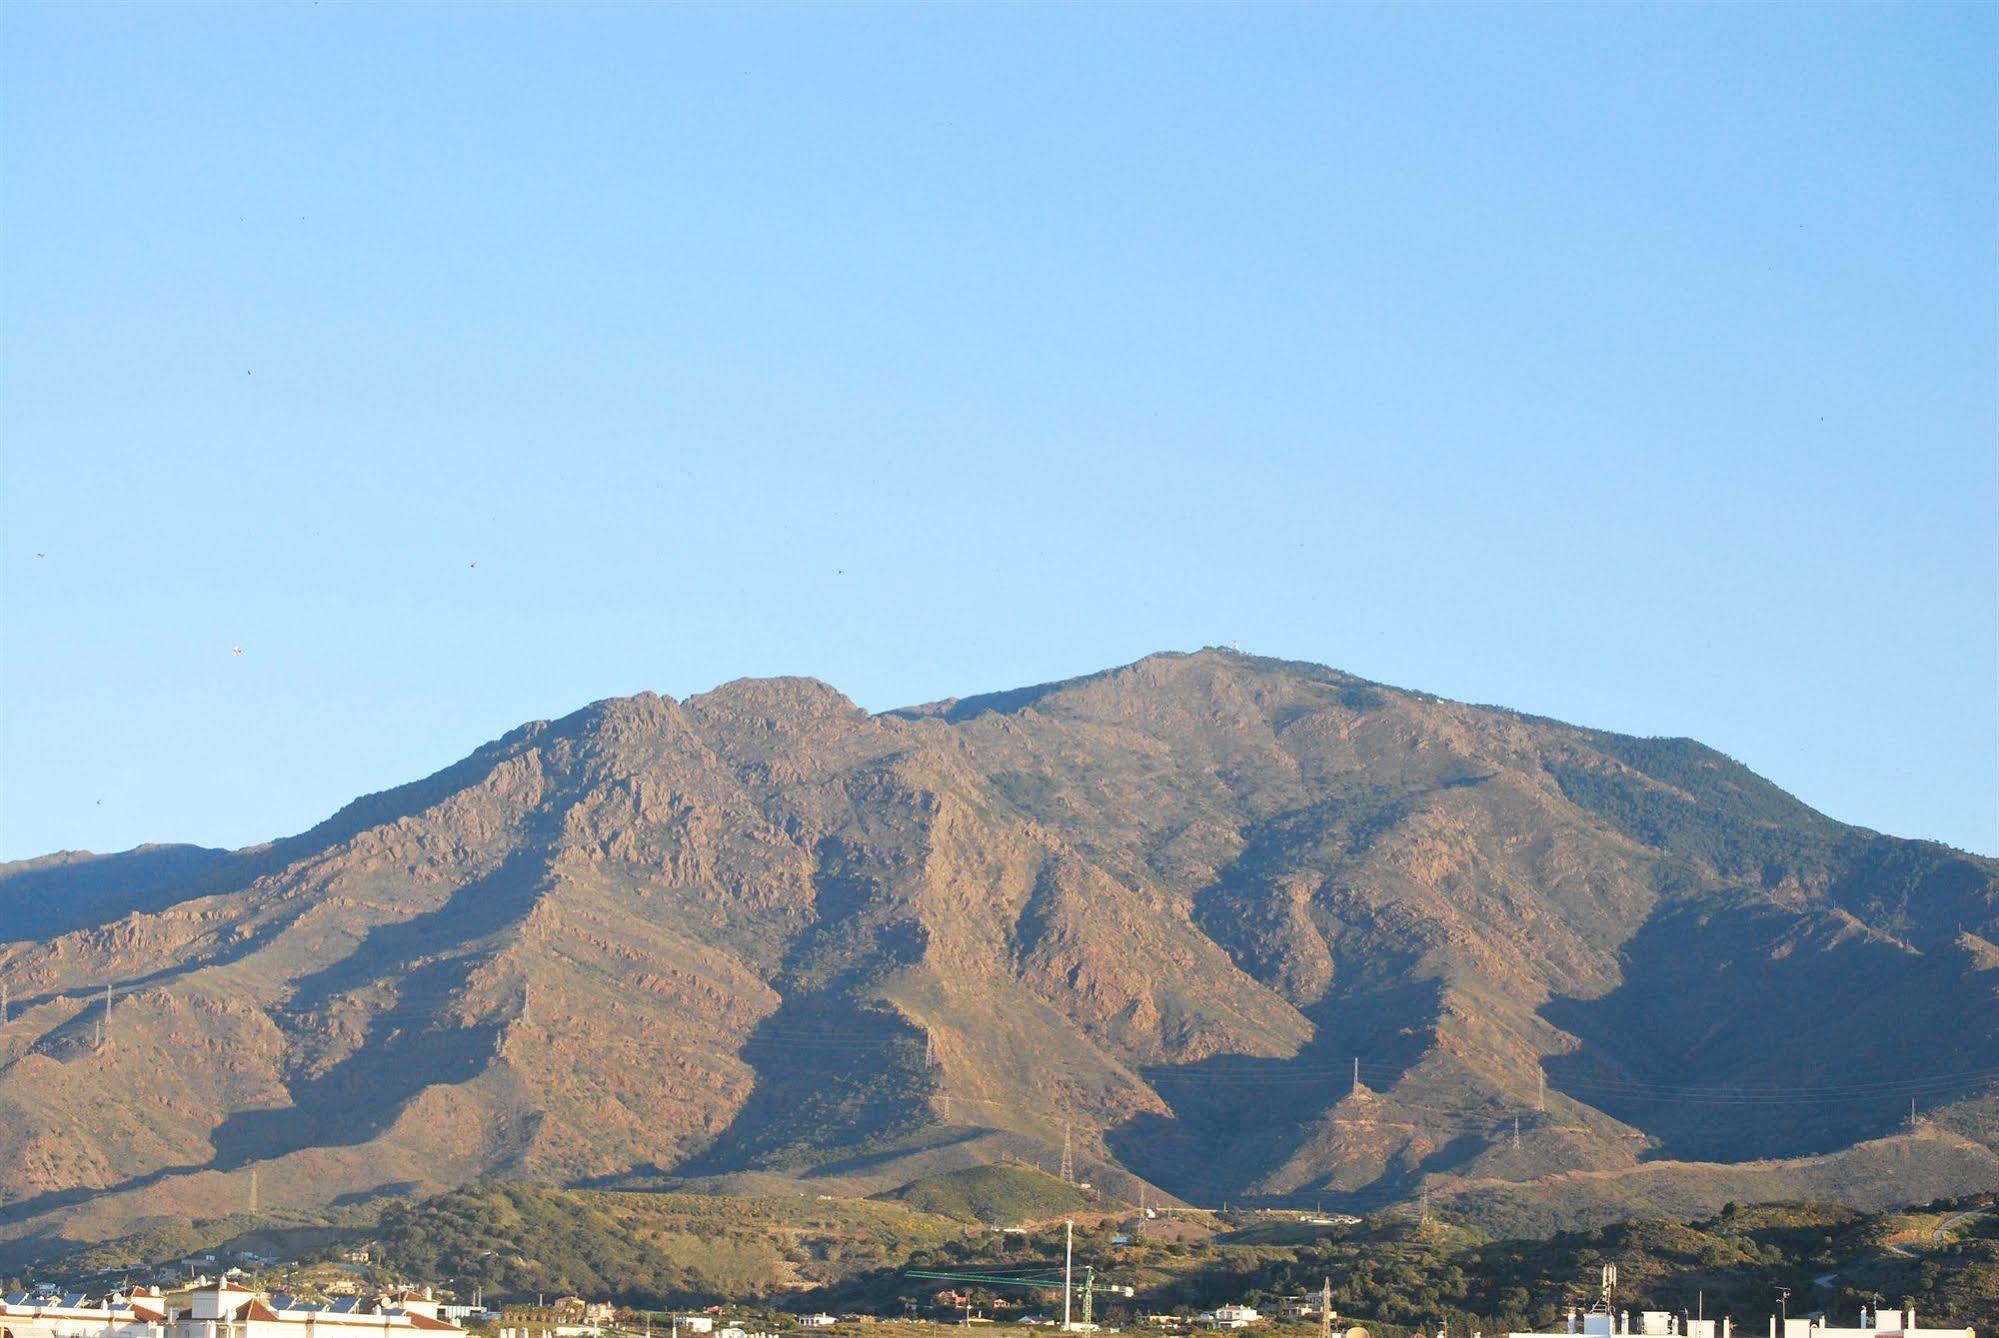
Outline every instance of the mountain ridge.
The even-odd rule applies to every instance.
[[[1173,1196],[1377,1201],[1498,1181],[1530,1206],[1575,1172],[1658,1180],[1646,1165],[1682,1165],[1674,1195],[1711,1209],[1690,1179],[1727,1180],[1729,1166],[1856,1156],[1886,1136],[1939,1166],[1937,1194],[1998,1184],[1999,861],[1836,823],[1704,744],[1633,738],[1369,682],[1333,669],[1213,650],[1164,654],[1061,682],[871,714],[815,678],[739,679],[680,701],[648,691],[518,727],[426,778],[357,799],[305,833],[237,851],[0,866],[0,971],[18,1004],[0,1046],[0,1241],[90,1240],[239,1194],[253,1168],[270,1192],[316,1201],[443,1187],[492,1174],[552,1178],[781,1176],[880,1192],[924,1173],[1073,1144],[1094,1170]],[[1894,1126],[1909,1095],[1951,1145]],[[1840,1075],[1856,1058],[1891,1067],[1873,1085]]]

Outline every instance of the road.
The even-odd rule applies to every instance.
[[[1930,1233],[1931,1245],[1940,1245],[1944,1243],[1948,1232],[1966,1221],[1992,1211],[1992,1207],[1979,1207],[1958,1213],[1940,1222]],[[1889,1242],[1883,1246],[1886,1252],[1902,1258],[1915,1259],[1921,1256],[1897,1243]],[[1813,1279],[1817,1287],[1830,1289],[1840,1274],[1834,1270]]]
[[[1990,1207],[1980,1207],[1958,1213],[1937,1225],[1931,1233],[1932,1242],[1940,1244],[1944,1241],[1947,1232],[1953,1228],[1970,1219],[1991,1211]]]

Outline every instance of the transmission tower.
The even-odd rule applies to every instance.
[[[1065,1123],[1060,1168],[1060,1178],[1066,1183],[1074,1183],[1074,1171],[1072,1145],[1072,1127]]]

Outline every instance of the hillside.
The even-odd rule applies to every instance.
[[[1735,1316],[1739,1332],[1759,1332],[1780,1286],[1792,1289],[1794,1314],[1827,1311],[1850,1318],[1861,1307],[1920,1298],[1925,1323],[1987,1324],[1999,1310],[1999,1221],[1987,1197],[1935,1211],[1874,1215],[1812,1202],[1736,1207],[1691,1223],[1639,1219],[1540,1239],[1494,1238],[1449,1215],[1423,1222],[1405,1213],[1373,1216],[1357,1227],[1327,1229],[1245,1213],[1206,1223],[1221,1228],[1194,1240],[1176,1237],[1158,1223],[1104,1223],[1078,1234],[1078,1250],[1111,1282],[1136,1288],[1132,1302],[1107,1301],[1113,1322],[1134,1312],[1199,1310],[1243,1300],[1270,1312],[1330,1281],[1337,1312],[1427,1331],[1441,1321],[1456,1331],[1559,1330],[1564,1309],[1587,1302],[1602,1263],[1618,1265],[1622,1303],[1631,1307]],[[913,1259],[919,1266],[972,1267],[1054,1257],[1060,1238],[1052,1231],[1011,1247],[990,1237],[949,1242]],[[915,1290],[911,1280],[885,1271],[837,1285],[801,1303],[857,1301],[886,1310]],[[1130,1233],[1129,1245],[1113,1244],[1113,1231]]]
[[[885,1196],[923,1212],[972,1223],[1006,1226],[1045,1221],[1070,1213],[1090,1211],[1101,1207],[1097,1197],[1040,1170],[1012,1165],[987,1165],[923,1177]]]
[[[372,1248],[399,1276],[470,1279],[499,1297],[573,1293],[657,1304],[754,1298],[833,1282],[873,1268],[891,1267],[912,1253],[963,1235],[963,1224],[892,1204],[789,1198],[745,1199],[698,1195],[568,1192],[527,1185],[475,1186],[412,1206],[390,1205],[370,1240]]]
[[[236,853],[157,846],[117,857],[61,856],[0,869],[0,972],[13,1006],[0,1038],[0,1261],[255,1204],[327,1208],[429,1193],[489,1177],[870,1195],[1006,1159],[1052,1167],[1070,1128],[1082,1176],[1116,1197],[1315,1203],[1363,1211],[1428,1189],[1486,1221],[1541,1230],[1651,1211],[1697,1217],[1730,1200],[1810,1193],[1872,1207],[1999,1186],[1999,863],[1837,824],[1699,743],[1628,738],[1370,683],[1322,667],[1207,651],[1157,657],[1084,679],[872,716],[810,679],[744,680],[680,702],[646,693],[522,727],[430,778],[358,801],[307,833]]]
[[[1791,1288],[1795,1312],[1849,1316],[1861,1306],[1916,1300],[1934,1323],[1982,1324],[1999,1312],[1999,1215],[1990,1196],[1879,1215],[1811,1202],[1736,1206],[1695,1222],[1636,1220],[1539,1239],[1495,1238],[1448,1212],[1423,1221],[1406,1209],[1375,1215],[1354,1226],[1317,1225],[1298,1212],[1183,1210],[1154,1218],[1088,1203],[1075,1213],[1077,1258],[1115,1288],[1098,1301],[1114,1324],[1144,1313],[1199,1310],[1238,1300],[1278,1313],[1282,1301],[1331,1283],[1336,1309],[1376,1326],[1449,1324],[1457,1331],[1556,1326],[1563,1307],[1584,1299],[1601,1263],[1617,1263],[1624,1302],[1640,1307],[1734,1315],[1741,1332],[1758,1332],[1779,1287]],[[286,1289],[361,1272],[378,1286],[419,1278],[449,1279],[459,1294],[520,1302],[570,1292],[647,1308],[716,1303],[898,1315],[929,1308],[938,1284],[906,1276],[910,1268],[977,1272],[1062,1258],[1063,1234],[1055,1221],[1004,1233],[892,1203],[779,1196],[750,1197],[583,1191],[513,1184],[470,1186],[415,1205],[388,1205],[376,1222],[275,1237],[231,1234],[225,1223],[200,1246],[250,1248],[288,1260],[266,1281]],[[135,1239],[86,1251],[57,1269],[88,1284],[103,1262],[168,1264],[189,1243]],[[1054,1298],[972,1288],[976,1304],[1008,1299],[1037,1309]],[[359,1245],[371,1260],[363,1270],[340,1261]],[[1029,1180],[975,1178],[977,1184],[1031,1187]]]

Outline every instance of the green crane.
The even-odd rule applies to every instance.
[[[1065,1260],[1060,1274],[1053,1272],[1051,1266],[1032,1266],[1038,1271],[1014,1273],[985,1273],[930,1270],[907,1270],[906,1277],[961,1283],[970,1285],[1022,1287],[1041,1290],[1060,1290],[1063,1295],[1063,1331],[1070,1332],[1080,1327],[1071,1323],[1071,1299],[1075,1290],[1073,1250],[1073,1219],[1065,1222]],[[1081,1287],[1081,1332],[1093,1332],[1094,1270],[1092,1266],[1084,1265]],[[1128,1298],[1135,1293],[1129,1286],[1110,1289]]]

